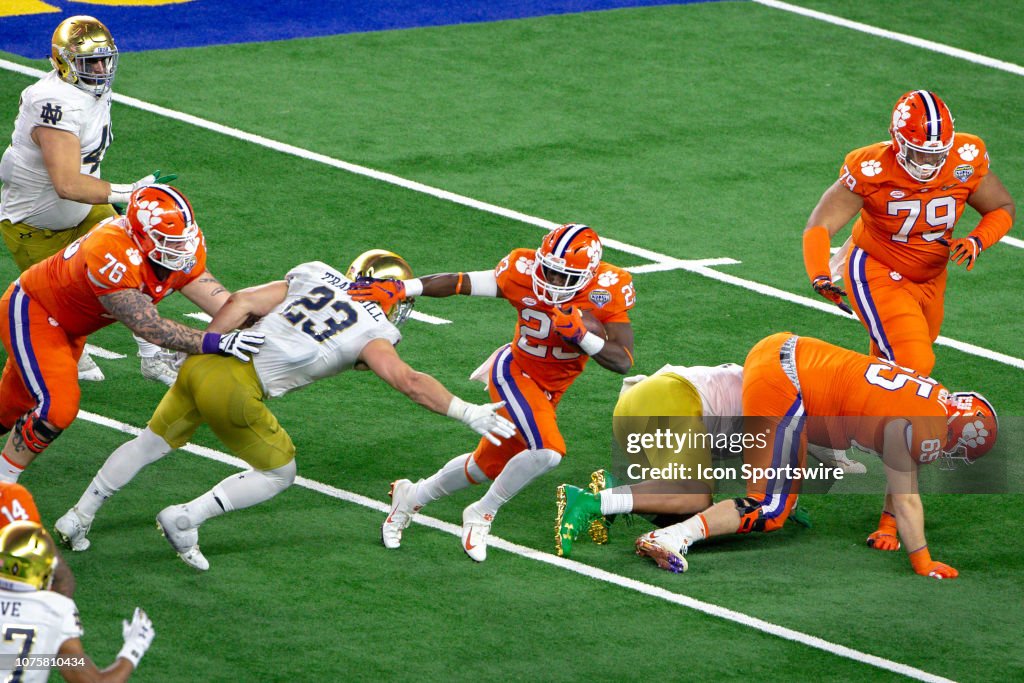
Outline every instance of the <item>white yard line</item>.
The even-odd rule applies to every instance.
[[[532,548],[513,543],[492,535],[488,539],[488,545],[515,555],[547,564],[651,597],[691,609],[806,646],[917,680],[938,683],[952,683],[949,679],[900,663],[857,650],[739,612],[597,568]],[[359,505],[386,515],[390,509],[389,504],[313,480],[298,475],[296,485],[340,500]],[[183,446],[181,450],[243,470],[251,469],[244,461],[220,451],[190,443]],[[140,428],[83,410],[77,415],[81,419],[134,436],[141,432]],[[415,519],[416,523],[457,537],[461,537],[461,527],[420,513]]]

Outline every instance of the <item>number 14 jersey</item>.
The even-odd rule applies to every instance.
[[[311,262],[294,267],[286,276],[288,291],[285,299],[252,328],[266,334],[265,344],[253,358],[257,373],[268,396],[276,397],[321,379],[338,374],[353,367],[366,344],[375,339],[385,339],[393,345],[401,341],[401,334],[377,303],[353,301],[347,291],[351,281],[338,271],[322,262]]]

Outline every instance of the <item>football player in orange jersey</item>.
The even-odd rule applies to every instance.
[[[30,492],[20,484],[8,482],[0,482],[0,528],[15,522],[33,522],[42,525],[39,513],[34,500]],[[57,562],[51,589],[68,597],[73,597],[76,585],[74,577],[70,569],[59,552],[56,552]]]
[[[222,334],[205,333],[160,316],[155,305],[176,289],[209,314],[215,314],[230,294],[207,269],[204,239],[187,198],[170,185],[152,185],[132,192],[126,216],[106,221],[61,251],[28,269],[10,285],[0,301],[0,337],[9,355],[0,380],[0,430],[10,433],[0,457],[0,481],[16,481],[22,470],[70,424],[78,413],[80,395],[76,365],[88,335],[118,320],[140,336],[165,348],[187,352],[231,354],[245,360],[262,345],[262,335],[243,331]]]
[[[842,271],[853,309],[869,333],[871,353],[930,375],[936,360],[932,348],[942,323],[947,259],[972,270],[980,254],[1000,240],[1011,229],[1015,213],[1014,200],[990,167],[985,145],[979,137],[954,130],[953,117],[944,102],[931,91],[919,90],[904,94],[893,109],[889,140],[849,152],[838,179],[822,196],[808,220],[803,237],[803,252],[806,269],[815,291],[848,311],[841,298],[847,294],[833,282]],[[843,248],[846,269],[833,272],[829,262],[830,239],[859,212],[849,243]],[[954,238],[953,229],[967,204],[981,214],[981,220],[967,236]]]
[[[661,567],[678,573],[687,570],[685,554],[691,544],[715,535],[777,530],[783,526],[799,493],[801,478],[785,468],[804,468],[807,441],[846,449],[854,443],[883,457],[887,480],[886,511],[894,520],[916,573],[937,578],[956,578],[958,570],[931,559],[925,538],[923,508],[917,488],[917,467],[953,453],[974,460],[990,450],[996,439],[997,418],[990,404],[977,393],[951,393],[934,379],[882,359],[867,356],[812,338],[779,333],[761,340],[748,354],[744,367],[742,407],[748,436],[766,432],[770,438],[744,451],[745,466],[777,470],[747,481],[747,497],[723,501],[679,524],[650,532],[637,539],[637,554],[650,557]]]
[[[557,425],[556,408],[565,391],[581,373],[590,357],[604,367],[624,375],[633,365],[633,333],[628,314],[636,299],[630,273],[601,260],[602,246],[596,231],[582,224],[566,224],[548,233],[538,250],[515,249],[491,271],[434,275],[407,281],[370,281],[349,291],[354,296],[386,303],[416,296],[444,297],[456,294],[505,298],[519,313],[512,342],[500,348],[489,360],[488,387],[493,402],[505,401],[502,413],[516,424],[518,434],[497,446],[482,438],[474,452],[456,456],[431,477],[415,483],[403,478],[391,484],[392,508],[382,527],[382,539],[387,548],[399,548],[402,532],[425,504],[473,484],[494,481],[484,496],[463,512],[462,548],[474,561],[485,561],[487,540],[492,521],[499,508],[528,484],[557,465],[566,452],[566,445]],[[581,313],[587,312],[602,323],[607,336],[587,330]]]

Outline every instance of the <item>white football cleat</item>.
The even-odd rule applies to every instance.
[[[688,568],[688,562],[684,556],[685,545],[681,552],[673,549],[670,539],[663,535],[659,535],[657,531],[652,531],[638,538],[635,545],[637,555],[648,557],[655,561],[659,568],[676,573],[685,573]]]
[[[464,509],[462,532],[461,536],[463,549],[470,558],[477,562],[485,561],[487,553],[487,539],[494,517],[490,514],[484,514],[478,511],[475,503]]]
[[[160,355],[149,357],[140,356],[141,373],[144,378],[151,380],[160,382],[168,386],[173,385],[177,377],[177,371]]]
[[[82,381],[102,381],[106,378],[103,372],[88,353],[84,350],[78,362],[78,379]]]
[[[392,500],[392,506],[389,514],[383,524],[381,533],[384,546],[390,549],[400,548],[403,530],[408,527],[416,514],[423,506],[414,506],[411,496],[414,484],[409,479],[401,479],[392,482],[389,494]]]
[[[74,551],[86,551],[92,543],[86,538],[92,524],[85,524],[82,520],[76,507],[72,507],[61,517],[54,524],[55,533],[60,542]]]
[[[200,571],[205,571],[209,569],[209,563],[200,550],[198,543],[198,527],[192,526],[186,505],[172,505],[161,511],[156,517],[157,527],[185,563]]]

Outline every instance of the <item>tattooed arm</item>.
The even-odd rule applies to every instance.
[[[185,286],[180,290],[182,294],[208,314],[212,316],[226,303],[231,293],[228,289],[223,286],[209,270],[205,270],[200,276]]]
[[[136,289],[124,289],[99,297],[99,300],[111,315],[124,324],[136,334],[149,342],[168,349],[182,351],[192,354],[202,353],[203,332],[160,316],[156,307],[148,297]]]

